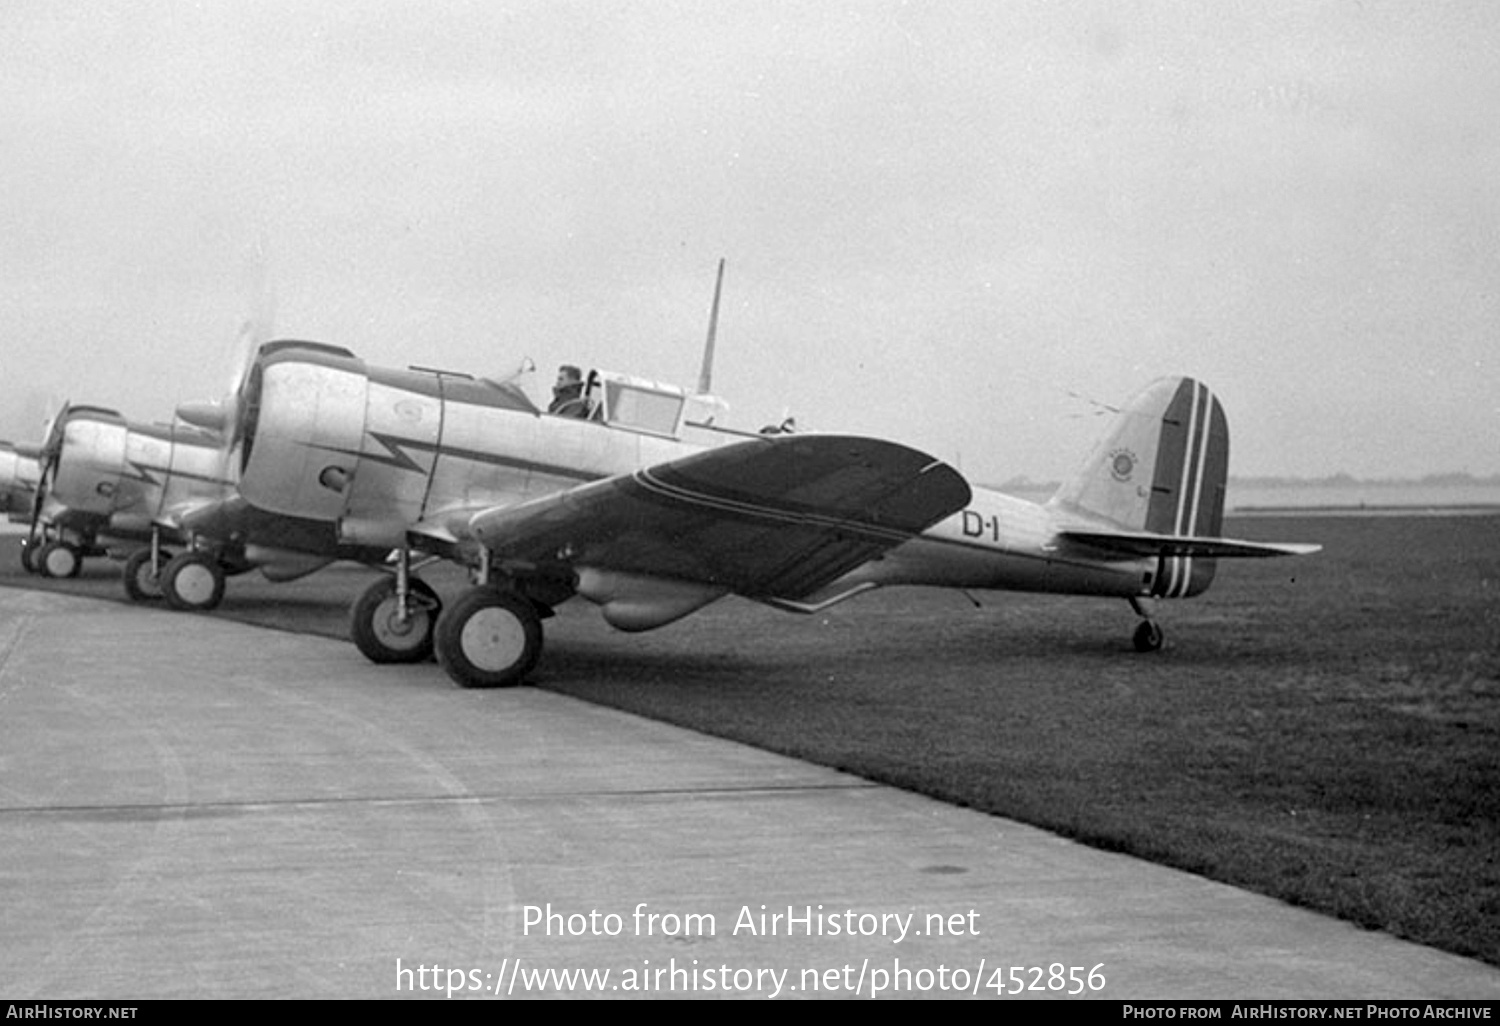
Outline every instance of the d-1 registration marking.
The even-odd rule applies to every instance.
[[[988,535],[991,540],[998,543],[1001,537],[1000,530],[1000,519],[997,515],[987,517],[972,510],[964,510],[961,515],[962,519],[962,532],[965,537],[974,538],[981,538]]]

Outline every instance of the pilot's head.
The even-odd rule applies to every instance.
[[[573,365],[560,365],[554,389],[562,389],[581,384],[582,380],[581,368]]]

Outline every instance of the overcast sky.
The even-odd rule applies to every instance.
[[[1166,0],[785,3],[751,0],[536,3],[6,0],[0,13],[0,438],[38,435],[46,399],[107,404],[138,420],[167,419],[177,402],[223,392],[235,334],[264,291],[274,291],[275,334],[344,344],[374,364],[442,366],[496,377],[533,358],[539,399],[563,360],[694,385],[718,258],[729,259],[714,384],[736,425],[753,429],[790,411],[803,427],[877,434],[926,448],[982,481],[1061,478],[1076,468],[1105,422],[1098,412],[1161,374],[1193,373],[1217,390],[1231,418],[1231,473],[1376,476],[1500,472],[1500,12],[1493,0],[1273,0],[1239,5]]]

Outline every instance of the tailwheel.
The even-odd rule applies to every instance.
[[[160,585],[163,594],[171,608],[186,611],[207,611],[216,608],[221,602],[225,587],[225,573],[216,560],[203,552],[189,551],[180,554],[170,560],[161,572]]]
[[[82,565],[82,554],[78,548],[68,543],[57,541],[51,541],[42,545],[32,558],[33,564],[41,576],[52,578],[72,578],[78,576]]]
[[[1133,636],[1134,648],[1139,652],[1153,652],[1158,651],[1162,648],[1164,641],[1164,634],[1160,626],[1152,620],[1143,620],[1137,627]]]
[[[369,660],[377,664],[421,662],[432,654],[434,629],[442,609],[441,600],[427,583],[417,578],[410,579],[406,616],[401,615],[396,580],[392,577],[382,577],[371,585],[351,606],[351,636],[358,649]]]
[[[148,547],[132,553],[125,561],[122,573],[125,592],[131,600],[138,603],[158,600],[163,597],[160,570],[164,570],[170,555],[164,551],[160,553],[158,561],[153,570],[152,550]]]
[[[464,687],[485,688],[513,686],[520,683],[539,659],[543,641],[540,615],[529,600],[513,592],[486,587],[478,587],[466,593],[439,616],[435,634],[438,661],[451,678]]]

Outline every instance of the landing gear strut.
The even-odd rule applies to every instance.
[[[123,583],[127,596],[134,602],[139,603],[161,599],[163,595],[161,576],[166,564],[173,555],[160,547],[159,531],[153,530],[151,545],[133,553],[126,559],[123,569]]]
[[[1159,651],[1164,645],[1164,633],[1158,624],[1152,619],[1153,609],[1148,600],[1133,597],[1129,600],[1133,610],[1142,618],[1133,635],[1133,643],[1136,651],[1144,653]]]

